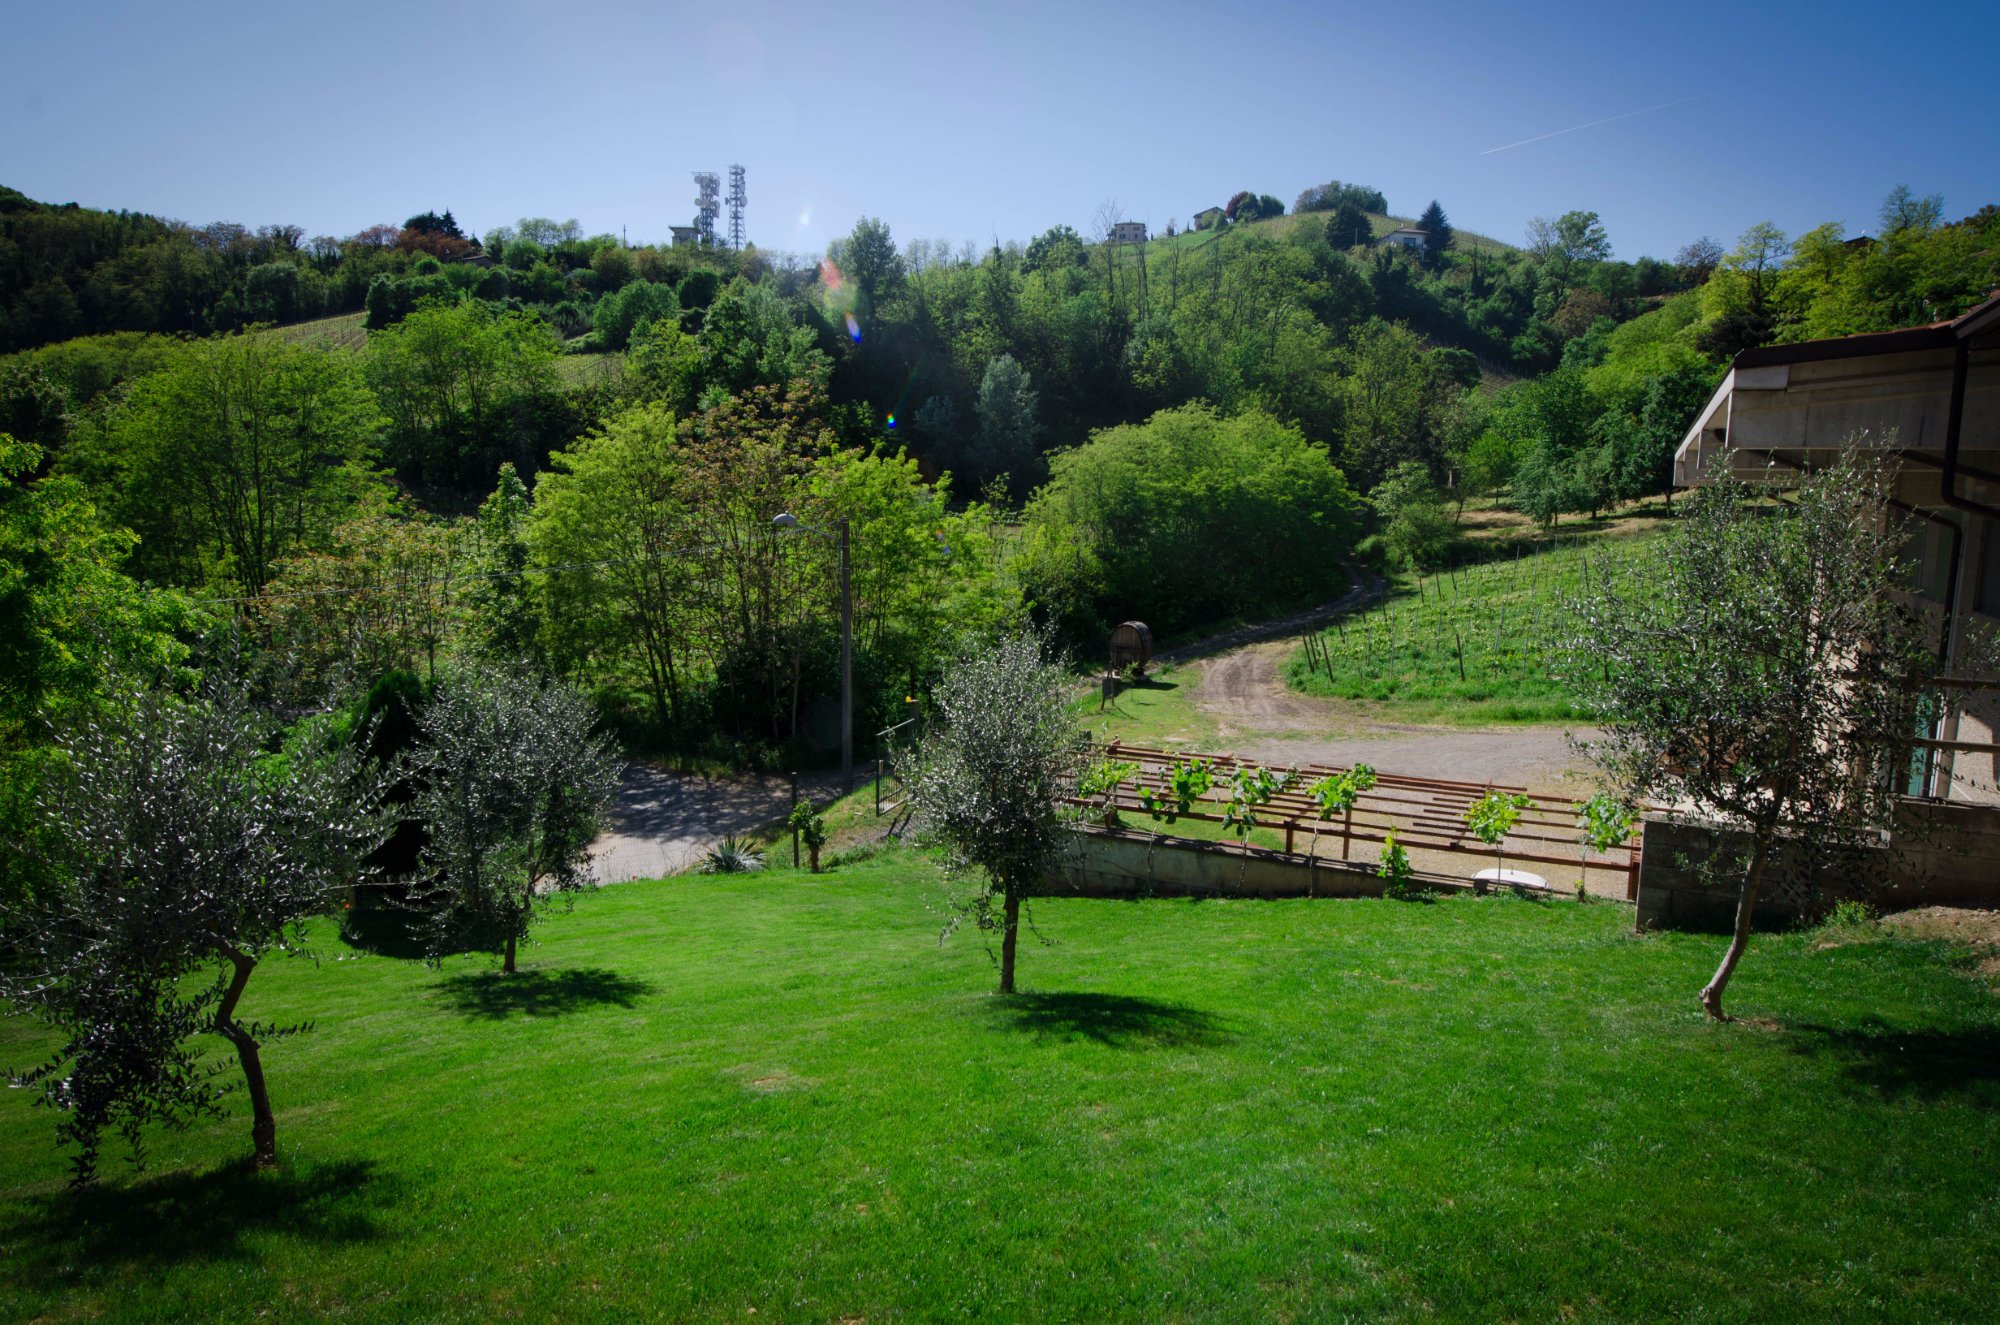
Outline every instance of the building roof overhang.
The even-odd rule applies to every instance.
[[[1858,403],[1869,399],[1942,400],[1949,394],[1955,359],[1975,351],[1987,371],[2000,364],[1991,344],[1974,347],[1973,340],[2000,330],[2000,292],[1957,318],[1920,327],[1748,349],[1736,355],[1727,374],[1686,430],[1673,458],[1675,486],[1697,485],[1710,456],[1745,444],[1733,426],[1739,405],[1750,406],[1764,440],[1776,434],[1790,444],[1765,445],[1758,453],[1770,458],[1841,445],[1848,433],[1830,437],[1825,432],[1838,421],[1851,428]],[[1939,450],[1941,442],[1925,424],[1940,409],[1928,407],[1917,410],[1915,427],[1900,427],[1898,449],[1916,457]],[[1752,393],[1787,393],[1776,398]]]

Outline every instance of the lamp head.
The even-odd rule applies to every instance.
[[[789,513],[781,513],[773,518],[772,523],[775,528],[788,529],[796,527],[799,523],[797,517]]]

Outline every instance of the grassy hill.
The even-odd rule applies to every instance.
[[[1288,237],[1297,227],[1324,227],[1329,213],[1315,212],[1293,214],[1242,223],[1230,229],[1262,234],[1274,238]],[[1227,231],[1210,230],[1198,231],[1188,228],[1171,237],[1156,235],[1147,241],[1149,248],[1157,251],[1160,246],[1174,244],[1190,251],[1205,246]],[[1518,247],[1477,233],[1455,228],[1454,232],[1457,246],[1461,252],[1476,248],[1483,253],[1508,253],[1521,251]],[[1416,224],[1414,219],[1381,214],[1369,214],[1373,237],[1377,239],[1403,226]],[[1190,219],[1176,224],[1193,225]]]
[[[1991,1157],[2000,1152],[2000,1009],[1946,949],[1910,942],[1758,937],[1731,991],[1753,1024],[1705,1025],[1691,997],[1716,959],[1716,939],[1631,935],[1627,908],[1494,897],[1440,902],[1038,902],[1021,962],[1026,995],[1003,1002],[976,937],[938,943],[939,895],[924,859],[895,851],[833,874],[674,880],[609,888],[548,923],[521,976],[503,980],[482,956],[423,963],[316,934],[317,961],[271,959],[250,984],[249,1015],[317,1026],[266,1051],[285,1168],[260,1176],[231,1166],[248,1147],[239,1096],[224,1120],[154,1142],[152,1175],[134,1181],[113,1158],[104,1190],[69,1195],[49,1116],[16,1091],[0,1100],[0,1315],[19,1320],[1014,1320],[1984,1319],[2000,1289]],[[0,1020],[0,1062],[31,1063],[48,1042],[37,1027]]]

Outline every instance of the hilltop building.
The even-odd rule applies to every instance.
[[[1112,225],[1108,241],[1115,245],[1145,243],[1148,237],[1146,223],[1137,221],[1120,221]]]
[[[1403,226],[1381,237],[1377,243],[1396,245],[1417,250],[1423,250],[1428,243],[1429,231],[1413,226]]]
[[[1218,206],[1211,206],[1195,213],[1192,228],[1197,231],[1214,228],[1220,224],[1224,217],[1224,209]]]

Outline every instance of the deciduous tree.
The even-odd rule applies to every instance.
[[[1421,573],[1442,564],[1455,538],[1454,521],[1445,512],[1442,498],[1428,470],[1416,462],[1405,462],[1396,467],[1369,496],[1380,523],[1382,540],[1393,560]]]
[[[970,466],[982,483],[1009,478],[1017,489],[1024,488],[1036,454],[1035,443],[1042,429],[1037,417],[1039,397],[1026,370],[1009,355],[1002,355],[989,363],[982,378],[975,408],[980,426]]]
[[[505,460],[524,470],[538,469],[547,440],[539,416],[560,389],[554,364],[558,351],[554,334],[544,322],[526,313],[499,313],[475,302],[424,306],[369,340],[367,376],[389,421],[389,457],[404,476],[432,482],[483,482]]]
[[[135,565],[150,577],[184,584],[219,578],[256,592],[271,578],[280,559],[298,550],[325,546],[334,525],[370,501],[381,485],[371,466],[382,419],[349,353],[252,334],[185,342],[160,370],[135,383],[102,443],[77,462],[114,501],[113,516],[142,536]]]

